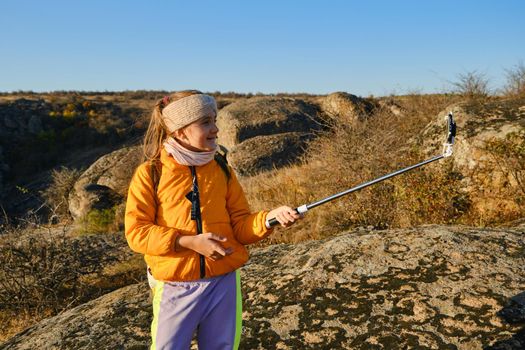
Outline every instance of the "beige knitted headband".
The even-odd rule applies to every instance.
[[[170,133],[182,128],[198,120],[199,119],[209,115],[217,115],[217,106],[214,98],[211,96],[203,94],[194,94],[175,101],[167,105],[162,111],[162,115],[164,122]]]

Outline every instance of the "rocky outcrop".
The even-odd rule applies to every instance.
[[[233,148],[233,151],[228,154],[228,161],[236,170],[238,174],[246,176],[254,175],[259,172],[266,171],[292,164],[299,161],[300,157],[304,152],[307,147],[309,141],[315,137],[312,133],[289,132],[265,136],[256,136],[245,141]]]
[[[261,171],[276,168],[299,161],[299,157],[304,153],[306,142],[315,136],[315,132],[321,130],[324,124],[317,106],[299,99],[279,97],[255,97],[232,103],[219,111],[217,122],[219,130],[219,143],[228,148],[231,154],[231,164],[239,174],[251,175]]]
[[[357,230],[324,240],[291,245],[286,244],[253,250],[250,262],[241,270],[244,300],[242,349],[300,349],[304,348],[349,349],[400,349],[405,348],[458,349],[522,349],[525,345],[523,288],[525,281],[523,270],[525,263],[525,225],[507,229],[478,229],[466,227],[426,226],[411,229],[382,231]],[[3,346],[8,349],[53,348],[78,349],[121,348],[146,349],[149,343],[149,324],[151,317],[147,286],[141,284],[124,288],[42,322],[9,340]]]
[[[525,261],[525,237],[522,228],[515,230],[482,230],[459,227],[428,226],[415,229],[371,232],[359,231],[318,242],[312,242],[293,247],[287,245],[272,247],[254,254],[245,270],[244,285],[248,298],[245,304],[247,329],[245,339],[247,348],[265,348],[269,347],[300,348],[306,344],[312,347],[359,349],[380,348],[390,349],[413,348],[447,348],[478,349],[497,340],[504,340],[520,328],[507,323],[497,315],[511,298],[522,292],[525,278],[521,267]],[[271,265],[279,269],[267,269]]]
[[[44,100],[40,99],[36,100],[19,99],[13,102],[8,102],[0,103],[0,200],[5,196],[4,186],[10,167],[5,157],[8,146],[9,148],[28,137],[33,137],[43,131],[42,119],[49,110],[49,106]]]
[[[0,146],[0,202],[2,198],[4,193],[3,189],[4,179],[5,176],[9,170],[9,167],[5,161],[4,162],[3,148],[4,147]]]
[[[288,132],[312,132],[321,128],[321,120],[317,108],[313,105],[298,99],[290,98],[264,97],[256,97],[232,103],[220,110],[217,119],[217,125],[219,129],[219,143],[232,150],[237,144],[254,137],[259,136],[271,135]]]
[[[26,137],[29,135],[33,135],[37,134],[43,130],[42,119],[47,115],[51,108],[49,104],[42,99],[34,100],[22,99],[14,101],[0,104],[0,137],[3,139],[7,138],[12,140]]]
[[[449,111],[453,112],[458,127],[456,142],[452,159],[454,170],[461,176],[462,189],[470,196],[473,211],[488,222],[493,218],[520,212],[519,198],[525,198],[525,163],[523,159],[525,142],[525,99],[513,99],[485,103],[481,105],[465,103],[453,106],[439,114],[437,118],[427,126],[422,135],[426,152],[435,155],[441,152],[445,134],[445,118]],[[504,154],[498,154],[502,147],[508,147],[514,150],[506,149]],[[508,158],[513,152],[519,156],[515,159]]]
[[[147,349],[150,336],[149,325],[151,321],[151,306],[148,296],[148,288],[146,284],[136,284],[123,288],[65,312],[52,318],[47,319],[19,334],[0,347],[7,349],[91,349],[95,350],[102,349]]]
[[[0,96],[0,180],[0,203],[9,216],[22,217],[29,211],[39,212],[42,217],[48,216],[42,208],[43,199],[38,194],[50,184],[52,170],[64,166],[77,169],[88,167],[102,153],[107,153],[123,144],[134,142],[137,135],[143,131],[135,122],[143,110],[133,106],[124,100],[111,102],[97,97],[82,96],[77,93],[30,94]]]
[[[142,155],[142,150],[139,146],[124,148],[103,156],[90,166],[80,177],[75,184],[73,190],[70,192],[68,201],[70,214],[76,219],[83,217],[92,209],[105,209],[110,208],[122,202],[127,194],[128,185],[135,169],[140,162]]]
[[[353,124],[363,120],[369,116],[375,107],[375,105],[366,100],[351,94],[344,92],[335,92],[321,99],[320,102],[321,110],[328,115],[339,120]]]

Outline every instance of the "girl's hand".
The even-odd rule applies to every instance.
[[[233,253],[233,248],[224,248],[221,243],[228,240],[224,237],[218,234],[207,232],[209,233],[204,233],[194,236],[181,236],[177,238],[176,245],[183,248],[187,248],[195,251],[204,256],[209,258],[213,261],[219,260]]]
[[[293,208],[286,206],[281,206],[270,211],[267,215],[268,219],[274,218],[280,223],[282,227],[288,227],[292,225],[296,221],[302,218],[302,216],[296,212]]]

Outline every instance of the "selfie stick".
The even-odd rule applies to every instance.
[[[300,206],[294,209],[296,212],[302,215],[311,209],[331,201],[335,199],[375,184],[417,168],[441,159],[451,156],[453,152],[452,146],[453,146],[456,134],[456,124],[454,121],[452,112],[450,112],[446,118],[447,120],[448,131],[442,154],[419,163],[391,173],[344,191],[325,198],[313,203]],[[280,223],[274,218],[266,219],[266,227],[270,228]]]

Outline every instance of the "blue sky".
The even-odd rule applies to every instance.
[[[207,91],[318,93],[344,91],[362,96],[400,94],[411,92],[431,93],[445,91],[459,74],[475,70],[486,75],[494,89],[504,85],[505,70],[525,61],[525,0],[466,0],[370,1],[302,0],[230,1],[80,0],[1,0],[0,5],[0,91],[30,90],[37,91],[68,90],[110,91],[123,90],[177,90],[191,88]]]

